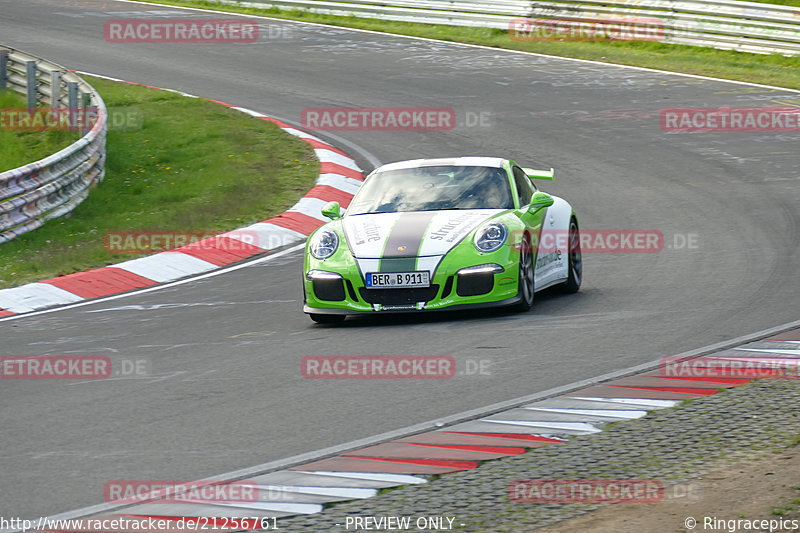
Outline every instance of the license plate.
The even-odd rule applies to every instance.
[[[366,278],[366,288],[428,288],[430,285],[430,275],[428,271],[417,271],[413,272],[381,273],[367,273]]]

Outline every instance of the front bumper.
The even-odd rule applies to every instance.
[[[382,314],[395,313],[410,313],[465,310],[498,307],[515,305],[522,299],[518,293],[516,296],[504,300],[474,303],[469,303],[453,304],[446,306],[439,307],[421,308],[423,309],[393,307],[377,311]],[[305,314],[356,315],[376,314],[375,310],[359,310],[339,308],[313,308],[306,304],[302,307]]]
[[[305,313],[324,314],[350,314],[395,313],[463,309],[511,305],[519,302],[518,285],[518,258],[512,246],[501,251],[472,257],[474,264],[467,264],[444,257],[433,274],[428,288],[384,289],[366,288],[362,274],[354,261],[349,265],[331,264],[314,260],[308,263],[304,278]]]

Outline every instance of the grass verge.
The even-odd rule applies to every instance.
[[[765,3],[781,5],[795,7],[800,7],[800,0],[748,0],[748,1],[760,3]]]
[[[104,248],[104,237],[108,231],[140,230],[220,232],[257,222],[284,211],[313,186],[320,167],[310,146],[303,141],[287,134],[271,123],[202,99],[189,98],[173,93],[86,77],[99,92],[119,127],[108,132],[106,178],[69,217],[50,221],[41,228],[0,246],[0,287],[7,287],[107,265],[140,256],[113,254]]]
[[[16,168],[46,157],[68,146],[77,140],[79,136],[78,132],[62,131],[15,131],[6,129],[5,125],[0,127],[0,172]],[[27,108],[27,99],[22,95],[10,90],[0,91],[0,114],[9,109],[16,110]]]
[[[312,14],[301,10],[260,9],[226,5],[207,0],[140,0],[149,3],[201,8],[317,23],[457,42],[581,59],[595,60],[624,65],[635,66],[792,88],[800,88],[800,57],[787,57],[776,54],[765,55],[653,42],[596,41],[592,42],[558,41],[525,42],[512,40],[506,30],[399,22],[373,19]],[[794,4],[800,4],[800,0],[783,0]]]

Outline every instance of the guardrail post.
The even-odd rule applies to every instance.
[[[78,107],[78,82],[68,82],[68,105],[70,121],[70,128],[75,128],[76,126]]]
[[[91,100],[91,93],[81,92],[81,123],[83,127],[81,129],[82,134],[88,133],[91,129],[90,120],[92,116],[90,108]]]
[[[62,75],[60,71],[56,70],[52,70],[51,72],[50,89],[51,87],[50,107],[55,108],[60,107],[61,93],[61,83]]]
[[[6,50],[0,50],[0,90],[4,90],[7,89],[8,81],[8,64],[9,52]]]
[[[38,100],[37,78],[36,61],[26,61],[27,79],[27,93],[28,109],[32,109],[36,107]]]

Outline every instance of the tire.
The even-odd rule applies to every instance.
[[[520,249],[519,274],[518,292],[521,298],[520,302],[516,305],[516,309],[521,312],[529,311],[532,306],[534,298],[534,273],[533,254],[529,234],[524,234]]]
[[[577,221],[574,217],[570,220],[569,237],[568,264],[568,280],[559,286],[562,293],[575,293],[579,290],[582,280],[582,255],[580,245],[580,233]]]
[[[346,317],[345,315],[331,314],[321,314],[311,313],[309,315],[312,321],[316,323],[323,324],[335,324],[340,323],[344,321]]]

